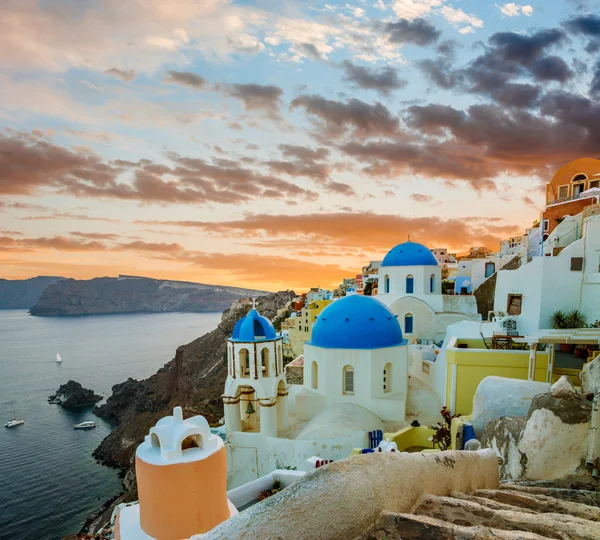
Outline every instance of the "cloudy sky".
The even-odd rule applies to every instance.
[[[352,0],[348,3],[272,0],[3,0],[0,4],[0,278],[24,278],[42,274],[84,278],[122,273],[271,289],[332,285],[407,238],[461,252],[476,244],[498,249],[500,240],[529,226],[543,206],[544,186],[558,166],[578,157],[600,155],[600,7],[596,0],[536,0],[524,4],[474,0]]]

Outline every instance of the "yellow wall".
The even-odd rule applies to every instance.
[[[316,300],[308,303],[300,312],[301,314],[293,319],[295,323],[294,327],[290,328],[288,332],[291,347],[294,355],[297,356],[303,354],[304,343],[310,340],[312,335],[312,328],[316,319],[323,309],[333,301],[331,300]]]
[[[456,366],[456,402],[454,412],[463,415],[471,414],[474,395],[479,384],[486,376],[495,376],[527,380],[529,364],[529,351],[513,351],[481,349],[483,343],[479,340],[461,340],[457,343],[468,343],[469,349],[448,348],[446,352],[447,371],[446,386],[446,406],[451,408],[453,376],[453,366]],[[546,352],[538,352],[536,360],[535,381],[546,382],[548,356]]]
[[[383,437],[384,440],[389,439],[397,444],[399,451],[404,451],[409,448],[414,447],[418,447],[433,448],[433,443],[427,439],[434,435],[435,431],[424,426],[416,427],[409,426],[394,433],[385,433]]]

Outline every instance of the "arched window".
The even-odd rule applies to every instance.
[[[572,185],[572,197],[578,197],[585,189],[587,177],[585,174],[576,174],[571,181]]]
[[[250,377],[250,364],[249,351],[244,348],[239,351],[239,359],[241,375],[243,377]]]
[[[412,334],[413,332],[413,315],[409,313],[408,312],[405,316],[404,321],[404,332],[407,334]]]
[[[270,352],[268,348],[264,347],[261,351],[261,368],[262,376],[265,377],[269,377],[269,368]]]
[[[406,294],[413,294],[414,292],[414,278],[411,274],[406,277]]]
[[[571,181],[574,182],[583,181],[587,180],[587,176],[584,174],[576,174]]]
[[[354,369],[348,365],[343,368],[343,393],[347,395],[354,395]]]
[[[315,360],[312,362],[311,371],[311,388],[316,389],[318,389],[318,365]]]
[[[432,274],[430,276],[430,293],[434,293],[435,285],[435,276],[436,275]]]
[[[390,291],[390,284],[389,275],[386,274],[384,278],[384,293],[389,293]]]
[[[392,390],[392,363],[387,363],[384,368],[383,373],[383,387],[384,393],[390,393]]]

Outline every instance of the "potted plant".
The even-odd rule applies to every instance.
[[[551,317],[551,323],[553,329],[564,329],[568,328],[568,315],[564,311],[558,310],[553,313]],[[573,346],[569,344],[560,344],[560,350],[563,352],[573,352]]]

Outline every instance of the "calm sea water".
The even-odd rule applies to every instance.
[[[173,358],[177,346],[191,341],[215,328],[220,319],[221,313],[119,315],[66,318],[43,318],[29,316],[25,310],[0,310],[0,540],[55,540],[68,533],[77,532],[87,516],[98,508],[102,502],[120,491],[120,482],[115,471],[97,464],[91,456],[93,450],[111,430],[110,425],[92,414],[91,409],[80,412],[69,412],[47,402],[47,397],[55,392],[61,384],[73,379],[107,398],[112,386],[130,377],[141,379],[147,377]],[[17,416],[25,419],[25,424],[11,429],[5,429],[2,425],[12,417],[11,400],[14,400]],[[85,420],[95,420],[99,426],[93,430],[73,430],[72,425]],[[58,365],[54,360],[58,351],[64,362]]]

